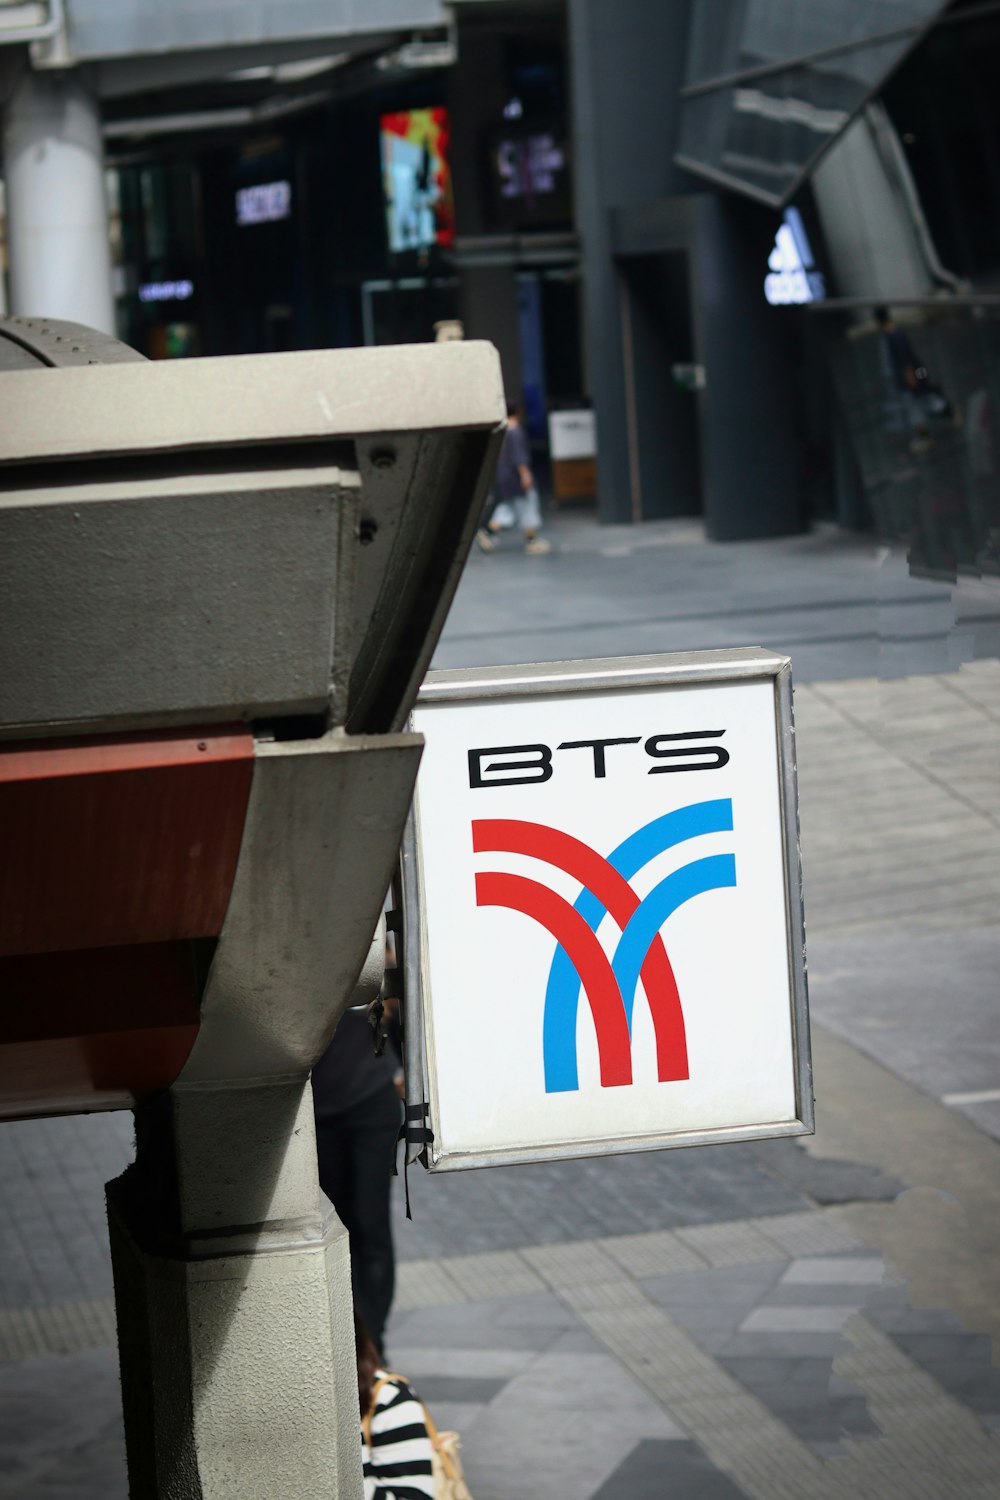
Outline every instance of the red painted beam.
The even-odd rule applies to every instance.
[[[252,774],[253,742],[248,730],[186,730],[145,736],[9,744],[0,748],[0,955],[49,952],[217,935],[222,925],[235,873]]]
[[[253,770],[253,735],[241,727],[0,745],[0,1117],[123,1107],[174,1082],[197,1034],[200,984],[193,940],[216,937],[222,928],[236,870]]]

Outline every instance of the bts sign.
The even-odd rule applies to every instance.
[[[416,802],[415,872],[420,919],[420,972],[407,980],[422,996],[423,1083],[432,1135],[427,1164],[438,1169],[800,1133],[812,1130],[812,1118],[789,662],[767,651],[743,650],[431,674],[417,704],[413,725],[427,738]]]

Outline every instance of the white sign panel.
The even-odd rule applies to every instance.
[[[559,461],[583,458],[593,458],[596,454],[596,434],[595,417],[592,410],[581,409],[573,411],[554,411],[549,413],[548,420],[550,455],[552,460]]]
[[[448,1168],[797,1133],[812,1129],[789,665],[783,656],[745,650],[430,675],[418,702],[413,726],[427,737],[417,794],[417,860],[421,905],[423,1042],[431,1127],[430,1167]]]

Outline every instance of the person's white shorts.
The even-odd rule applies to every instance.
[[[537,531],[542,523],[540,504],[537,489],[533,487],[521,495],[511,500],[500,501],[494,509],[490,518],[490,524],[501,529],[509,529],[516,524],[522,531]]]

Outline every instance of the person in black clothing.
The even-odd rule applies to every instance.
[[[875,309],[875,320],[881,332],[887,361],[897,390],[915,392],[918,388],[918,372],[922,368],[907,334],[895,324],[887,308],[881,307]]]
[[[881,332],[884,357],[889,374],[905,405],[910,425],[923,435],[927,433],[927,418],[932,417],[946,418],[952,415],[951,405],[938,387],[931,381],[927,368],[919,358],[908,335],[896,325],[887,307],[877,307],[874,312],[875,320]]]
[[[320,1184],[349,1233],[354,1304],[380,1352],[394,1289],[394,1253],[390,1208],[392,1160],[402,1116],[400,1062],[389,1046],[381,1057],[374,1056],[371,1029],[364,1007],[347,1010],[339,1023],[331,1043],[314,1068],[312,1077]]]

